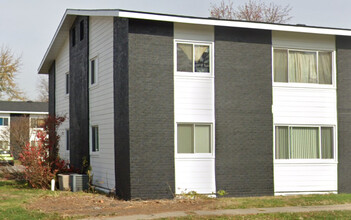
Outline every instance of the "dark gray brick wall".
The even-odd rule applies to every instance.
[[[173,23],[151,21],[135,20],[129,20],[129,121],[130,143],[130,167],[131,197],[144,199],[171,198],[174,191],[175,180],[174,165],[174,103],[173,68]]]
[[[56,108],[55,110],[56,102],[55,96],[56,92],[55,89],[56,79],[55,81],[56,75],[56,70],[55,61],[54,61],[51,66],[49,70],[49,81],[48,79],[49,87],[49,114],[51,115],[55,115],[56,113]]]
[[[72,26],[70,33],[71,36],[73,30],[75,30],[76,35],[75,40],[75,44],[73,47],[72,38],[70,36],[69,56],[70,91],[69,96],[69,102],[70,110],[69,108],[70,136],[70,163],[77,168],[81,168],[83,163],[83,156],[89,161],[89,116],[88,79],[89,47],[88,33],[89,17],[78,16]],[[80,22],[84,20],[84,36],[83,40],[80,40]]]
[[[351,59],[351,37],[336,36],[336,43],[337,73],[337,100],[338,122],[338,190],[339,193],[351,193],[351,125]]]
[[[114,50],[113,48],[114,56],[114,116],[115,126],[114,124],[115,132],[115,167],[116,189],[117,196],[126,200],[131,199],[130,184],[130,163],[129,146],[130,148],[129,139],[129,111],[128,96],[129,92],[128,70],[128,19],[114,17]]]
[[[219,27],[215,27],[215,106],[216,132],[216,186],[217,190],[226,190],[229,196],[250,196],[273,195],[274,191],[273,176],[273,122],[271,109],[272,99],[271,44],[271,31]]]

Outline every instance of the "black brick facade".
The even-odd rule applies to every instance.
[[[215,133],[216,169],[216,189],[228,191],[228,196],[251,196],[274,195],[273,170],[273,118],[271,110],[272,102],[271,31],[221,27],[215,27],[215,111],[216,129]]]
[[[351,38],[349,37],[336,36],[336,46],[337,68],[337,100],[338,122],[338,193],[351,193],[351,170],[350,172],[351,164],[351,97]]]
[[[56,83],[55,77],[56,79],[56,70],[55,61],[54,61],[51,66],[49,70],[49,78],[48,82],[49,90],[49,115],[55,115],[56,113],[56,97],[55,93],[56,89],[55,87]]]
[[[89,99],[88,95],[89,53],[89,42],[88,38],[89,34],[88,28],[89,24],[89,17],[78,16],[72,26],[70,32],[69,55],[69,61],[70,59],[69,67],[70,81],[69,102],[70,142],[70,162],[74,167],[78,168],[82,167],[84,156],[89,163]],[[81,21],[83,21],[84,27],[84,38],[81,40],[80,33],[80,27]],[[75,41],[73,44],[72,32],[75,31]]]
[[[173,77],[173,23],[137,20],[123,20],[118,18],[115,21],[115,53],[116,65],[120,64],[121,70],[115,70],[115,79],[126,80],[122,82],[115,82],[115,114],[116,132],[123,131],[116,138],[116,190],[130,190],[130,192],[118,192],[124,199],[137,198],[147,199],[162,198],[172,198],[175,187],[174,158],[174,100]],[[127,168],[122,168],[123,164],[129,167],[130,174],[122,174],[117,172],[128,172]],[[128,43],[124,38],[126,34],[128,28]],[[126,49],[124,45],[128,45],[128,53]],[[124,184],[118,181],[127,181]],[[128,27],[126,27],[126,21],[128,21]],[[129,106],[121,106],[125,103]],[[118,189],[122,184],[123,188]],[[118,34],[118,30],[123,31]],[[119,151],[121,155],[117,156]],[[127,188],[130,183],[130,189]],[[129,85],[121,85],[125,83]],[[117,178],[124,178],[123,180]]]
[[[126,200],[131,198],[130,185],[130,162],[129,125],[129,91],[128,60],[128,19],[114,17],[114,46],[113,50],[114,64],[114,80],[113,78],[114,86],[114,109],[115,147],[115,176],[116,192],[117,196]]]

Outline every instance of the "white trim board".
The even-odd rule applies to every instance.
[[[67,9],[60,23],[48,48],[42,60],[38,69],[38,73],[42,73],[47,74],[49,70],[50,66],[56,55],[59,51],[67,36],[70,28],[76,16],[109,16],[125,18],[141,19],[179,23],[201,25],[203,25],[233,27],[265,30],[280,31],[317,34],[332,35],[351,36],[351,30],[345,29],[327,28],[304,26],[288,25],[265,23],[244,21],[224,20],[210,18],[190,17],[175,15],[171,15],[151,13],[121,10],[115,9],[84,10],[76,9]]]

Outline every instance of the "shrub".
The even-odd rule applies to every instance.
[[[59,158],[58,153],[58,144],[60,137],[56,131],[58,127],[65,119],[65,117],[57,117],[49,116],[45,121],[45,123],[43,127],[43,131],[37,131],[37,141],[35,146],[31,145],[28,143],[22,148],[22,152],[20,154],[20,160],[25,167],[24,174],[26,179],[32,187],[37,188],[41,188],[45,189],[50,188],[50,183],[51,179],[55,178],[57,173],[65,173],[72,172],[72,168],[63,160]]]

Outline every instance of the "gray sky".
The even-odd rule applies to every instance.
[[[96,9],[106,9],[110,8],[162,13],[185,15],[205,17],[209,17],[209,13],[210,3],[217,3],[221,0],[153,0],[151,1],[143,0],[43,0],[0,0],[0,45],[8,46],[18,56],[22,56],[22,65],[16,79],[20,87],[30,99],[34,99],[38,96],[37,85],[38,77],[37,70],[64,13],[67,8]],[[294,24],[303,24],[316,26],[346,28],[351,28],[351,16],[348,15],[351,10],[351,1],[347,0],[336,0],[332,1],[328,0],[261,0],[265,2],[273,2],[283,5],[289,4],[292,8],[291,14],[293,17],[289,23]],[[233,0],[234,6],[247,2],[244,0]]]

